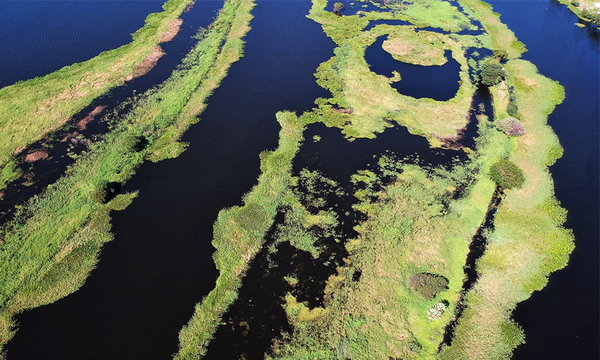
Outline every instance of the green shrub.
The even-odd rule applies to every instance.
[[[512,101],[510,101],[507,106],[507,108],[506,110],[509,116],[517,118],[519,116],[518,113],[518,108],[516,104]]]
[[[579,7],[580,5],[579,1],[574,0],[570,2],[572,3],[571,4],[576,7]]]
[[[503,68],[499,63],[493,62],[486,62],[481,65],[480,80],[483,85],[487,86],[491,86],[495,85],[504,80],[506,75]]]
[[[343,4],[340,2],[336,2],[334,5],[334,7],[333,12],[337,15],[339,16],[341,11],[343,7]]]
[[[112,200],[117,195],[120,190],[121,184],[114,182],[105,182],[90,195],[91,199],[97,203],[101,204],[105,204]]]
[[[500,160],[491,166],[490,171],[490,178],[500,186],[504,187],[508,189],[512,189],[513,187],[520,188],[525,180],[522,170],[518,166],[512,162],[508,160]]]
[[[438,275],[426,273],[421,273],[410,276],[408,283],[411,289],[417,293],[424,299],[430,299],[434,297],[439,293],[447,289],[448,287],[448,281],[445,277]]]

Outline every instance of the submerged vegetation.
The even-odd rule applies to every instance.
[[[572,234],[561,227],[565,213],[554,200],[547,168],[560,153],[560,145],[544,121],[554,106],[562,100],[562,87],[538,74],[530,63],[517,59],[525,48],[485,4],[478,1],[461,1],[464,13],[453,7],[461,16],[435,14],[432,24],[427,23],[430,8],[446,7],[450,4],[434,0],[413,5],[424,11],[412,12],[410,3],[397,12],[345,16],[341,7],[336,6],[339,17],[325,9],[327,1],[314,0],[309,18],[321,24],[326,34],[338,45],[332,58],[320,65],[315,75],[318,84],[332,92],[332,98],[316,100],[316,107],[293,122],[299,137],[305,126],[318,122],[340,129],[349,140],[362,137],[372,138],[396,122],[415,134],[426,137],[432,146],[443,146],[445,138],[458,139],[457,131],[465,126],[475,86],[469,77],[465,50],[472,47],[489,49],[508,62],[502,67],[496,58],[483,61],[480,69],[494,97],[495,117],[505,118],[518,110],[524,128],[520,138],[496,130],[493,122],[480,117],[475,148],[467,161],[436,167],[380,156],[378,169],[360,170],[351,178],[355,188],[354,216],[367,215],[355,228],[355,237],[343,237],[326,202],[327,192],[336,193],[335,186],[318,196],[312,183],[318,174],[303,170],[295,178],[286,164],[280,162],[280,182],[303,184],[301,193],[276,186],[271,197],[253,197],[275,170],[265,165],[258,185],[246,196],[243,207],[222,211],[215,226],[216,262],[222,264],[223,229],[229,228],[228,241],[249,237],[244,218],[234,214],[252,209],[251,217],[260,219],[252,238],[227,256],[228,262],[241,264],[229,270],[218,264],[221,274],[217,286],[198,306],[190,324],[181,332],[180,358],[195,358],[205,353],[210,337],[227,306],[235,300],[240,275],[266,238],[269,224],[274,224],[275,210],[264,211],[261,218],[253,211],[262,205],[272,209],[275,205],[291,208],[273,233],[276,239],[269,250],[276,256],[276,243],[284,241],[320,260],[319,234],[305,230],[308,225],[328,229],[343,242],[348,255],[322,288],[322,305],[310,305],[291,293],[281,294],[289,323],[293,325],[293,333],[284,333],[265,354],[270,359],[402,358],[409,359],[468,359],[507,358],[523,338],[522,330],[510,318],[511,309],[534,290],[542,287],[548,273],[564,266],[572,247]],[[399,94],[389,86],[391,80],[370,71],[364,59],[364,49],[384,34],[389,36],[383,47],[398,60],[432,66],[419,56],[421,52],[441,54],[448,49],[461,66],[461,86],[454,98],[445,102],[413,98]],[[477,271],[484,275],[468,293],[462,295],[465,263],[470,243],[486,219],[489,206],[497,190],[497,183],[508,189],[497,211],[495,226],[486,233],[490,249],[477,261]],[[479,21],[486,32],[480,35],[450,35],[415,29],[426,24],[456,31],[471,27],[465,14]],[[448,342],[444,342],[446,329],[465,295],[467,306]],[[364,32],[369,20],[392,19],[411,21],[414,25],[378,25]],[[535,238],[555,233],[554,240],[542,248]],[[526,237],[516,216],[531,217]],[[517,274],[528,281],[501,285]],[[280,147],[291,131],[282,123]],[[300,280],[290,273],[285,280],[296,287]],[[525,196],[529,205],[515,205],[515,199]],[[220,283],[235,270],[237,278]],[[531,141],[542,147],[534,153]],[[514,90],[508,102],[507,86]],[[299,204],[310,207],[307,215]],[[526,251],[515,255],[515,247]],[[523,87],[537,88],[536,94]]]

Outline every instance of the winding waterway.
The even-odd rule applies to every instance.
[[[370,46],[365,51],[365,59],[370,67],[371,71],[383,76],[392,77],[394,69],[400,74],[401,80],[390,85],[401,94],[417,98],[430,98],[440,101],[446,101],[454,97],[459,88],[459,76],[460,66],[457,61],[452,58],[451,51],[446,50],[444,56],[448,59],[447,63],[441,66],[423,66],[400,62],[394,59],[391,54],[385,51],[382,47],[384,41],[387,40],[388,36],[381,36]]]

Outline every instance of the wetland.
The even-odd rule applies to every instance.
[[[588,279],[598,273],[598,230],[593,225],[598,216],[598,73],[598,31],[594,25],[574,26],[578,18],[565,6],[552,1],[511,4],[475,0],[371,1],[361,2],[232,0],[225,1],[173,0],[136,6],[138,22],[105,24],[122,36],[85,45],[87,49],[22,68],[0,88],[0,126],[4,147],[0,147],[0,359],[40,359],[172,358],[179,359],[520,359],[575,354],[584,359],[598,352],[598,290]],[[43,2],[10,7],[15,14],[30,5],[29,21],[47,8],[60,14],[69,10]],[[74,51],[80,45],[55,30]],[[581,318],[580,304],[595,310]],[[580,66],[563,66],[574,56]],[[543,36],[536,27],[553,29]],[[1,68],[17,67],[12,59]],[[125,35],[136,30],[130,43]],[[99,2],[89,6],[117,6]]]

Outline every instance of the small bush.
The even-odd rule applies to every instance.
[[[509,117],[496,122],[496,128],[504,133],[509,136],[520,136],[526,134],[523,126],[519,120],[513,117]]]
[[[512,162],[508,160],[500,160],[491,166],[490,171],[490,178],[496,183],[500,186],[504,187],[508,189],[512,189],[513,187],[520,188],[525,180],[522,170],[518,166]]]
[[[340,2],[336,2],[335,4],[334,2],[334,7],[333,12],[339,16],[341,11],[343,7],[343,4]]]
[[[448,281],[445,277],[433,274],[425,273],[421,273],[410,276],[408,283],[411,289],[417,293],[424,299],[430,299],[434,297],[439,293],[447,289],[448,287]]]
[[[571,4],[576,7],[579,7],[580,5],[579,1],[574,0],[570,2],[572,3]]]
[[[116,197],[120,190],[122,184],[115,182],[107,182],[103,184],[91,194],[91,199],[97,203],[102,204],[106,204],[111,200]]]
[[[483,85],[488,86],[493,86],[499,83],[504,80],[506,75],[503,68],[500,64],[493,62],[488,62],[481,65],[480,81]]]
[[[506,110],[509,116],[510,115],[511,117],[515,117],[515,118],[519,116],[518,113],[518,108],[516,104],[512,101],[510,101],[507,106],[507,108]]]

